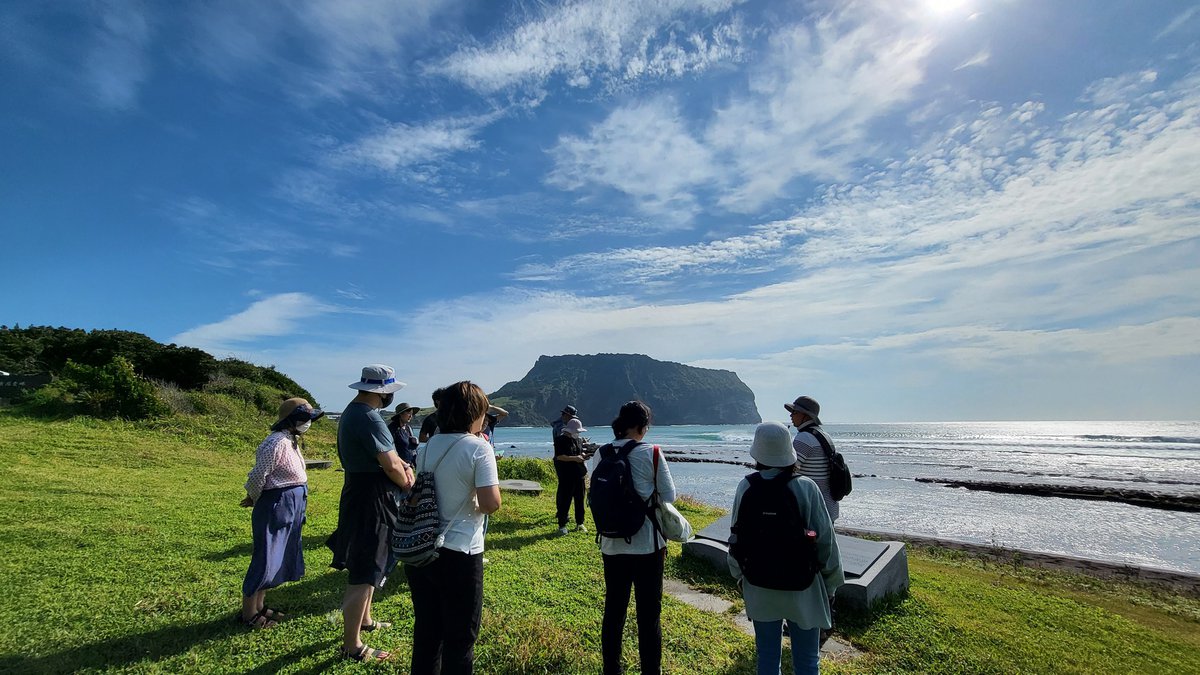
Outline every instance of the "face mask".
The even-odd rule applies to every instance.
[[[394,399],[394,393],[381,394],[382,400],[381,408],[386,408],[391,405]]]
[[[302,424],[296,427],[296,433],[301,434],[305,433],[311,426],[312,422],[311,421],[307,421]]]

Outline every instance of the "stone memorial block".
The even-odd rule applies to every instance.
[[[508,479],[499,481],[499,486],[501,490],[505,490],[536,495],[541,493],[543,488],[540,484],[534,481],[518,479]]]
[[[852,611],[866,612],[872,604],[892,594],[904,592],[910,586],[905,543],[892,541],[878,542],[838,534],[836,536],[846,582],[836,593],[838,605]],[[693,539],[683,545],[684,555],[693,555],[708,561],[718,570],[727,571],[727,556],[731,522],[730,515],[725,515],[697,533]]]

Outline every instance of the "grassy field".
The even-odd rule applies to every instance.
[[[322,543],[334,527],[342,474],[332,471],[311,471],[309,520],[305,530],[307,577],[269,593],[268,600],[294,617],[272,630],[251,633],[233,621],[250,550],[248,510],[237,507],[254,451],[269,422],[248,411],[227,421],[191,416],[138,424],[81,419],[47,423],[0,410],[0,589],[0,672],[126,671],[131,672],[334,672],[363,667],[336,659],[340,630],[338,608],[346,577],[327,568],[330,556]],[[1136,586],[994,564],[935,550],[917,550],[910,553],[912,593],[880,609],[873,621],[851,620],[838,631],[866,654],[851,662],[822,664],[831,673],[937,672],[952,673],[1079,672],[1200,673],[1200,602]],[[493,517],[488,542],[483,627],[477,650],[477,670],[483,673],[597,673],[603,585],[599,554],[589,535],[554,537],[552,489],[538,498],[506,495],[503,509]],[[671,673],[752,673],[753,641],[735,630],[727,616],[703,613],[668,598],[664,602],[664,667]],[[406,672],[412,613],[402,573],[376,598],[376,617],[397,623],[393,630],[369,635],[370,645],[399,651],[400,660],[377,667],[382,672]],[[673,544],[667,574],[734,600],[737,596],[729,579],[679,555]],[[316,424],[307,450],[310,457],[333,455],[332,423]],[[717,517],[714,510],[689,505],[683,510],[699,526]],[[637,663],[632,617],[627,630],[626,659],[635,672]]]

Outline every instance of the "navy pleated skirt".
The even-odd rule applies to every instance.
[[[284,488],[264,490],[253,506],[252,517],[253,551],[251,561],[243,585],[243,595],[247,596],[304,577],[305,567],[302,546],[302,527],[305,522],[307,498],[307,486],[302,485]]]

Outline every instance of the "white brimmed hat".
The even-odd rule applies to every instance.
[[[796,455],[792,443],[791,434],[786,426],[777,422],[763,422],[757,426],[750,451],[751,457],[761,464],[769,467],[784,468],[794,465],[796,461]]]
[[[571,433],[577,435],[587,431],[583,426],[582,422],[577,418],[572,418],[563,425],[562,432],[567,433]]]
[[[360,381],[349,385],[350,388],[369,392],[382,394],[391,393],[403,388],[406,384],[395,379],[394,369],[386,365],[374,364],[363,367]]]

